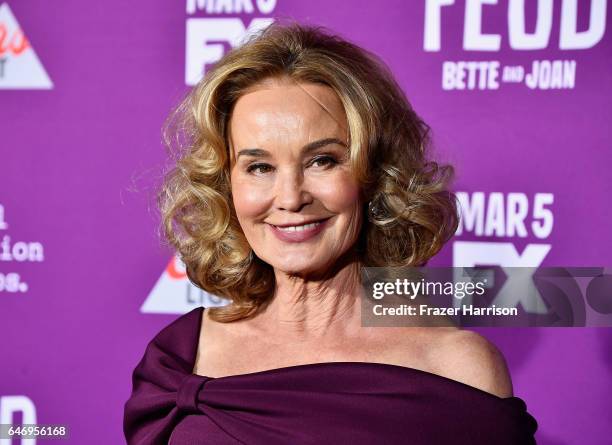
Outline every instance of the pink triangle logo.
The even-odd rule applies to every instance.
[[[53,89],[53,84],[31,45],[6,2],[0,6],[0,89]]]
[[[168,263],[147,297],[140,309],[140,313],[183,314],[199,306],[210,307],[227,305],[229,301],[212,294],[206,292],[194,286],[187,277],[184,264],[177,256],[173,256]]]

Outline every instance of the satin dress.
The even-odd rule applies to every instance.
[[[193,374],[203,309],[199,307],[179,317],[153,338],[132,374],[132,392],[125,404],[123,428],[128,445],[158,445],[242,444],[257,445],[296,444],[400,444],[413,445],[436,444],[535,445],[536,420],[527,412],[525,402],[518,397],[502,398],[457,381],[424,371],[395,365],[363,362],[328,362],[285,367],[258,372],[214,378]]]

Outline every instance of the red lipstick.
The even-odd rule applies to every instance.
[[[325,227],[329,219],[325,219],[320,221],[303,226],[291,227],[279,227],[269,224],[270,229],[278,239],[285,242],[303,242],[313,238],[321,232]]]

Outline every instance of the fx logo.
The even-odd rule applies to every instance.
[[[526,283],[523,292],[508,292],[506,287],[499,293],[494,303],[508,307],[517,307],[520,303],[526,311],[533,313],[544,313],[546,306],[537,290],[533,284],[530,274],[541,264],[551,248],[551,244],[529,244],[520,255],[512,243],[496,242],[482,242],[454,241],[453,246],[453,266],[458,267],[474,267],[480,265],[493,265],[516,268],[525,268],[523,273],[528,276],[515,276],[517,282]],[[461,277],[455,276],[456,281],[461,281]]]
[[[202,78],[205,73],[206,66],[217,62],[224,54],[226,47],[230,49],[238,46],[251,35],[269,26],[274,20],[270,18],[254,18],[246,29],[242,20],[238,18],[188,18],[186,24],[186,51],[185,84],[192,87]]]

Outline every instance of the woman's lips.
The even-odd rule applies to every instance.
[[[296,230],[288,230],[288,228],[282,228],[269,224],[268,225],[271,229],[274,235],[280,240],[286,242],[304,242],[318,235],[325,227],[329,218],[312,224],[307,224],[304,228]]]

